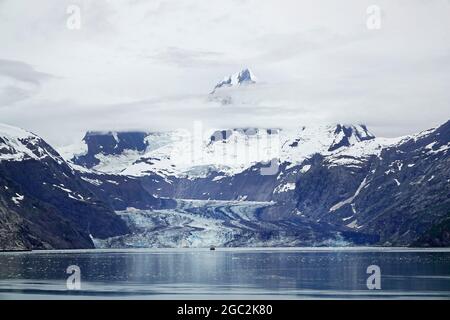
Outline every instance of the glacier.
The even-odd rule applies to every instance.
[[[338,232],[312,240],[300,238],[296,230],[304,223],[299,220],[295,223],[294,221],[267,221],[259,217],[260,210],[274,205],[274,202],[239,201],[197,200],[187,199],[177,199],[177,206],[172,209],[144,210],[133,208],[116,212],[120,217],[125,220],[132,231],[131,234],[103,239],[93,239],[97,248],[205,248],[212,246],[223,247],[253,247],[300,246],[304,245],[315,246],[347,246],[352,244]]]

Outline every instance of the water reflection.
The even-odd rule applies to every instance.
[[[218,250],[214,251],[185,249],[181,250],[143,250],[59,252],[41,252],[0,254],[0,299],[15,298],[113,298],[117,297],[134,298],[192,298],[253,298],[257,299],[290,298],[335,298],[354,297],[358,298],[395,297],[409,298],[414,297],[450,298],[450,252],[399,252],[391,251],[305,250]],[[66,268],[70,265],[78,265],[81,269],[82,291],[68,291],[66,287]],[[368,290],[366,286],[366,267],[374,264],[380,266],[382,274],[382,290]]]

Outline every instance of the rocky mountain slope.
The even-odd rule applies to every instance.
[[[61,158],[57,152],[38,136],[20,129],[0,124],[0,249],[73,248],[85,248],[94,247],[90,236],[101,238],[105,238],[126,233],[129,229],[124,222],[116,216],[112,208],[102,201],[90,189],[85,187],[83,182],[77,173]]]
[[[315,158],[310,171],[297,181],[296,188],[297,209],[303,212],[308,217],[339,225],[344,224],[353,229],[380,235],[380,243],[388,245],[431,244],[423,238],[435,225],[439,225],[447,218],[450,211],[450,121],[438,128],[405,138],[394,145],[384,148],[378,156],[374,157],[363,166],[355,167],[340,167],[330,166],[326,158],[320,157]]]

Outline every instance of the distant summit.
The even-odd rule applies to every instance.
[[[234,87],[238,86],[251,84],[256,83],[256,78],[250,69],[246,68],[239,72],[232,75],[226,77],[220,82],[216,85],[214,89],[211,93],[213,93],[217,91],[215,90],[225,87]]]

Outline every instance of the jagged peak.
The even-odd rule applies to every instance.
[[[345,136],[351,137],[349,136],[355,135],[358,139],[362,141],[372,139],[376,137],[370,132],[365,124],[352,125],[346,124],[336,124],[335,129],[335,134],[340,134],[338,133],[343,132]]]
[[[213,93],[218,89],[225,87],[232,87],[244,85],[252,84],[256,83],[257,80],[255,76],[252,71],[248,68],[245,68],[240,71],[239,72],[226,77],[216,85],[214,89],[211,93]]]
[[[50,157],[60,162],[59,156],[55,150],[40,137],[32,133],[21,128],[4,124],[0,124],[0,162],[4,160],[11,161],[20,161],[26,159],[42,160],[47,157]]]
[[[347,147],[355,142],[359,142],[373,139],[376,137],[369,132],[365,124],[353,125],[349,125],[337,124],[334,129],[335,138],[333,142],[328,151],[333,151],[338,149],[343,146]]]

